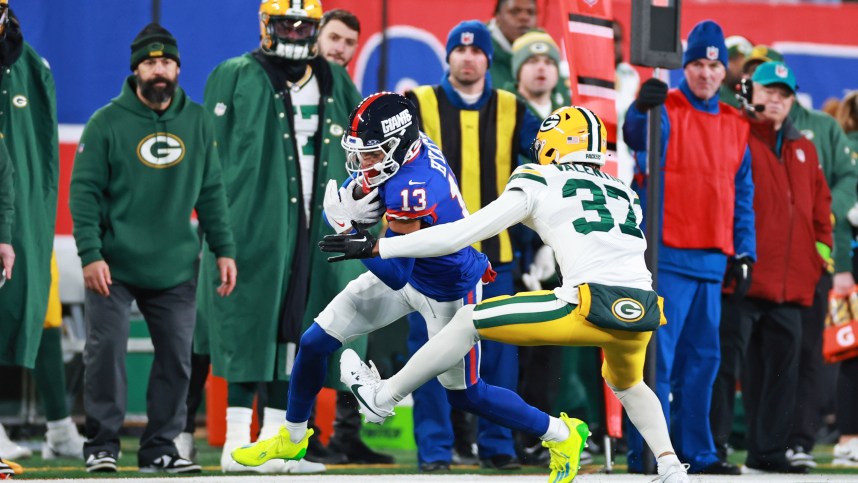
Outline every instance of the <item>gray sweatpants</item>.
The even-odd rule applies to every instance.
[[[109,297],[104,297],[87,289],[85,296],[85,317],[87,332],[85,351],[84,404],[88,441],[84,447],[84,457],[105,450],[118,457],[120,447],[119,436],[127,408],[127,391],[126,358],[131,302],[136,300],[147,324],[154,348],[154,358],[146,394],[148,423],[141,438],[138,459],[139,466],[145,466],[164,454],[177,454],[173,440],[183,429],[186,417],[186,400],[190,376],[191,343],[196,317],[196,282],[192,280],[171,288],[160,290],[143,289],[113,279]]]

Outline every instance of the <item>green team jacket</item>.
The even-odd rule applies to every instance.
[[[137,98],[135,77],[128,76],[119,96],[97,111],[88,121],[80,141],[73,168],[69,202],[74,225],[74,236],[83,266],[102,259],[107,262],[113,278],[132,285],[149,289],[167,289],[195,278],[200,241],[190,222],[192,211],[196,209],[201,228],[206,234],[211,249],[220,257],[235,258],[235,245],[228,222],[225,193],[212,123],[202,106],[192,102],[178,86],[169,108],[160,116]]]
[[[0,244],[12,244],[12,232],[14,216],[14,169],[8,151],[1,136],[0,139]]]
[[[33,368],[37,354],[46,313],[51,280],[50,263],[53,244],[56,213],[59,165],[55,86],[52,74],[47,63],[25,41],[20,57],[9,67],[3,67],[0,73],[0,134],[4,139],[14,170],[14,225],[11,239],[16,255],[14,276],[0,291],[0,365],[17,365]]]
[[[851,256],[851,227],[846,216],[849,210],[856,202],[856,184],[858,184],[858,168],[855,161],[852,157],[847,138],[842,129],[832,117],[822,112],[808,109],[795,102],[789,117],[797,129],[815,145],[823,172],[830,189],[832,197],[831,211],[835,218],[835,223],[833,232],[834,246],[832,252],[835,272],[852,272]]]
[[[297,231],[306,229],[298,224],[298,210],[304,209],[299,189],[299,165],[291,112],[286,111],[283,94],[275,91],[262,65],[250,53],[222,62],[209,76],[205,91],[205,107],[213,114],[230,206],[230,217],[238,248],[237,259],[239,281],[233,294],[228,298],[214,297],[208,292],[217,281],[211,257],[203,257],[200,279],[198,327],[208,324],[208,340],[195,341],[195,351],[211,353],[214,374],[233,382],[286,380],[291,370],[287,345],[278,341],[278,326],[293,261]],[[316,245],[323,236],[332,232],[322,218],[324,189],[328,179],[344,180],[347,176],[344,151],[340,144],[350,112],[362,99],[346,73],[340,66],[324,62],[314,73],[320,84],[319,128],[317,141],[315,175],[310,224],[309,259],[310,278],[309,297],[304,313],[304,327],[309,326],[317,314],[353,279],[365,270],[359,261],[330,264]],[[207,337],[198,330],[194,337]]]

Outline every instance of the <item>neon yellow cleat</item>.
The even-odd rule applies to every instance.
[[[258,441],[255,443],[235,449],[231,454],[233,460],[242,465],[252,467],[259,466],[268,461],[273,459],[294,460],[301,460],[305,455],[307,450],[309,438],[314,434],[313,429],[308,429],[303,439],[298,443],[292,443],[288,431],[284,425],[280,430],[278,434],[271,438]]]
[[[571,418],[565,413],[560,413],[560,419],[570,428],[570,437],[561,442],[551,442],[543,441],[542,445],[550,450],[550,468],[549,483],[569,483],[573,481],[578,472],[581,453],[585,446],[590,433],[586,423],[576,418]]]

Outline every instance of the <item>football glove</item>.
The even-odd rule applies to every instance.
[[[645,112],[651,108],[659,106],[665,103],[668,91],[668,87],[666,83],[656,78],[650,78],[642,84],[637,98],[635,102],[636,107],[640,112]]]
[[[358,185],[355,179],[350,178],[346,185],[338,189],[336,180],[331,179],[327,184],[323,204],[325,215],[331,225],[338,234],[352,230],[350,221],[354,221],[363,226],[372,226],[379,221],[384,211],[377,189],[371,191],[360,199],[354,199],[353,192]]]
[[[730,298],[734,302],[742,299],[747,293],[751,285],[752,272],[753,266],[753,261],[748,257],[743,256],[732,260],[729,264],[724,279],[724,285],[727,286],[735,282],[734,291]]]
[[[319,246],[322,252],[342,253],[342,255],[334,256],[327,259],[331,263],[350,259],[373,258],[373,248],[377,242],[376,238],[357,223],[353,221],[352,223],[355,233],[348,234],[326,235],[323,240],[319,242]]]
[[[541,283],[551,278],[556,273],[556,264],[553,249],[547,245],[543,245],[536,253],[534,257],[534,262],[530,265],[529,272],[522,274],[522,282],[529,291],[538,291],[543,289]]]

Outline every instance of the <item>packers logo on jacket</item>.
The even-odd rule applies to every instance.
[[[138,145],[137,154],[140,161],[146,165],[158,169],[171,167],[181,162],[185,154],[185,146],[182,140],[178,137],[170,133],[163,132],[159,132],[150,135],[142,139]]]

